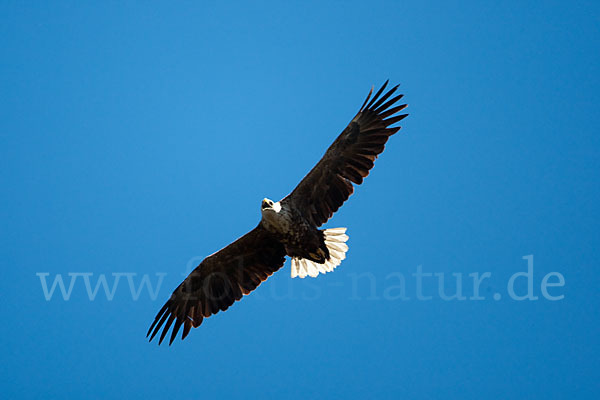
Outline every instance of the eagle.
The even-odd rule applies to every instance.
[[[291,260],[291,276],[303,278],[307,276],[316,277],[321,273],[333,271],[345,258],[348,250],[346,228],[319,229],[340,207],[354,191],[354,185],[360,185],[374,165],[374,161],[383,150],[389,138],[399,130],[400,126],[391,127],[409,114],[398,114],[407,104],[396,105],[402,94],[393,96],[399,85],[384,92],[388,85],[388,79],[372,97],[373,87],[356,115],[328,149],[320,160],[289,195],[277,202],[266,198],[262,200],[261,211],[262,217],[257,227],[222,249],[204,259],[175,290],[156,316],[147,333],[150,342],[162,330],[158,343],[160,345],[172,326],[169,342],[171,346],[182,326],[182,340],[188,335],[192,327],[199,327],[205,318],[228,309],[233,303],[251,292],[276,271],[283,267],[287,255]]]

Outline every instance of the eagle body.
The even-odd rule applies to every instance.
[[[345,258],[348,250],[346,228],[320,229],[321,225],[328,221],[354,191],[354,185],[360,185],[373,167],[376,159],[383,151],[387,140],[399,130],[399,126],[391,127],[409,114],[396,114],[405,108],[407,104],[395,105],[402,95],[393,96],[398,85],[383,93],[388,84],[387,80],[371,99],[373,88],[356,115],[327,150],[321,159],[288,196],[277,203],[265,198],[262,202],[261,209],[262,217],[257,227],[222,249],[204,259],[173,292],[170,298],[159,311],[147,333],[151,340],[163,329],[158,340],[160,345],[172,326],[169,345],[183,326],[182,339],[186,337],[192,328],[200,326],[204,319],[226,309],[255,289],[265,280],[284,265],[286,256],[291,257],[291,276],[303,278],[333,271]]]
[[[262,220],[261,218],[260,226],[272,234],[277,240],[283,244],[286,251],[287,256],[310,260],[319,263],[325,263],[329,258],[329,252],[325,243],[323,231],[312,225],[307,219],[303,217],[301,212],[294,208],[292,204],[279,202],[275,203],[268,199],[264,199],[261,206]]]

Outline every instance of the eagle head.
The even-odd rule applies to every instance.
[[[276,212],[277,213],[281,210],[281,206],[279,202],[274,202],[267,198],[262,199],[261,210],[262,213],[270,211]]]

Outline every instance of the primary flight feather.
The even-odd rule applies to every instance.
[[[354,191],[354,184],[361,184],[373,166],[376,158],[382,152],[389,137],[401,128],[390,126],[404,118],[409,114],[397,114],[408,105],[395,105],[402,95],[392,96],[399,86],[392,88],[383,94],[388,84],[387,80],[371,99],[372,89],[357,114],[327,150],[323,157],[290,194],[277,203],[265,198],[261,205],[262,218],[257,227],[231,244],[204,259],[175,290],[169,299],[157,314],[147,333],[151,341],[162,328],[158,344],[163,341],[172,326],[169,345],[183,326],[182,340],[188,335],[192,327],[198,327],[206,317],[229,308],[233,303],[252,291],[272,274],[284,265],[286,255],[291,257],[291,277],[315,277],[319,274],[331,271],[340,264],[348,250],[346,228],[317,229],[332,216]]]

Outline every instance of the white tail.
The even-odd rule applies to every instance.
[[[291,278],[297,277],[304,278],[307,276],[316,277],[321,273],[325,273],[333,271],[346,257],[346,253],[348,250],[348,246],[345,242],[349,239],[345,233],[347,228],[332,228],[323,231],[325,244],[329,250],[330,258],[323,264],[317,263],[307,259],[292,258],[291,263]]]

